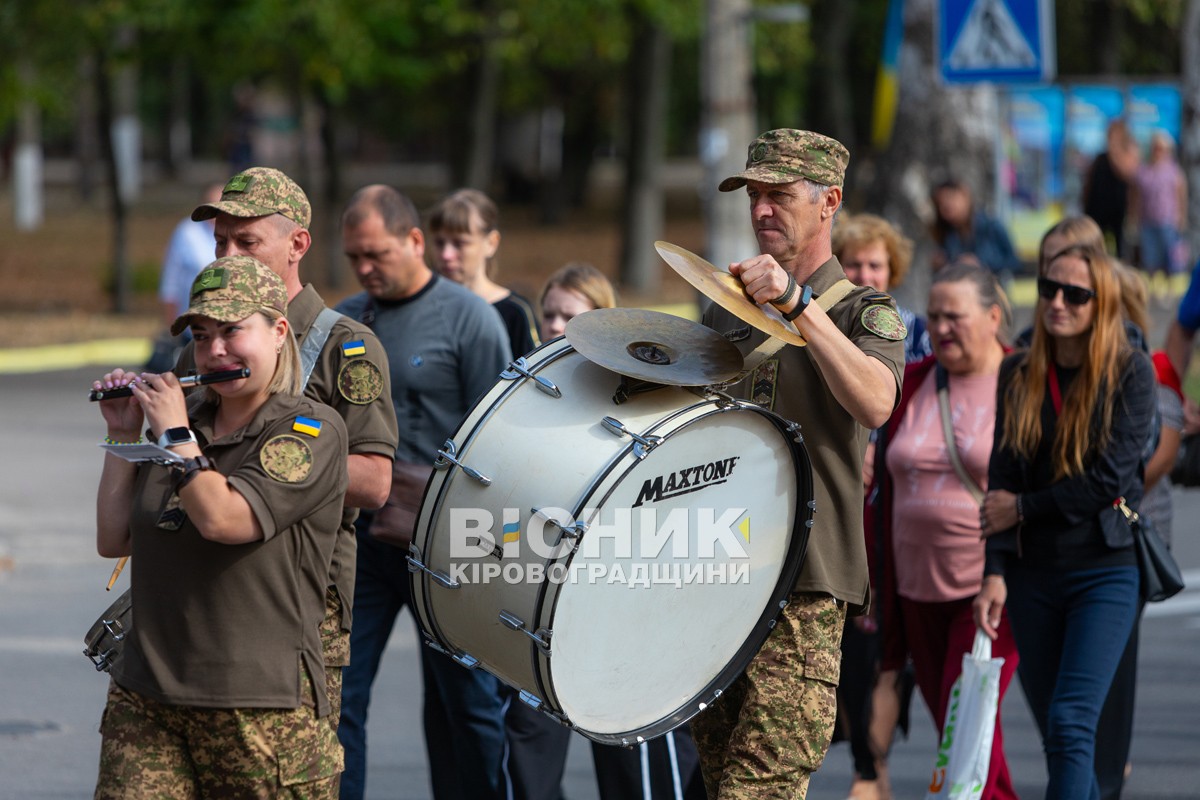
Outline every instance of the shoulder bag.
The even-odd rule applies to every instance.
[[[1132,531],[1140,578],[1141,594],[1145,602],[1159,602],[1175,595],[1185,587],[1180,569],[1166,544],[1159,535],[1149,519],[1142,517],[1126,505],[1124,497],[1119,497],[1113,504],[1125,517]]]

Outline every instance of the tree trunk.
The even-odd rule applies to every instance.
[[[1188,191],[1188,222],[1187,229],[1190,233],[1191,254],[1193,258],[1200,258],[1200,0],[1189,0],[1181,33],[1183,108],[1180,149],[1181,163],[1187,177]]]
[[[101,48],[96,57],[97,120],[102,151],[108,167],[108,180],[113,232],[113,275],[112,290],[113,310],[118,313],[127,313],[131,308],[132,282],[128,258],[127,235],[127,209],[126,200],[121,190],[120,162],[117,155],[115,138],[113,134],[114,116],[113,94],[110,85],[110,63],[108,53]]]
[[[87,204],[92,200],[97,180],[98,163],[100,158],[99,123],[97,117],[96,91],[98,84],[96,60],[94,54],[86,52],[80,55],[77,68],[78,82],[76,113],[76,162],[78,166],[78,188],[81,200]]]
[[[857,149],[853,119],[853,100],[851,93],[854,83],[849,61],[851,53],[850,40],[855,4],[840,0],[818,0],[812,7],[811,30],[819,33],[821,57],[813,59],[808,108],[811,109],[811,128],[837,139],[853,152]]]
[[[132,203],[140,195],[142,154],[141,141],[142,134],[137,108],[138,74],[133,60],[125,55],[134,47],[136,32],[132,26],[122,26],[115,34],[115,53],[122,56],[121,63],[115,64],[111,61],[113,96],[110,110],[113,115],[111,130],[112,146],[118,165],[119,189],[125,202]]]
[[[1120,74],[1121,64],[1120,56],[1122,33],[1122,8],[1119,0],[1099,0],[1090,16],[1093,33],[1091,50],[1096,56],[1095,71],[1099,76],[1116,76]]]
[[[871,160],[864,149],[860,163],[860,181],[865,188],[866,210],[882,215],[912,238],[917,245],[912,270],[902,286],[894,293],[901,304],[922,309],[926,301],[930,278],[929,261],[932,245],[926,232],[932,219],[929,191],[939,181],[952,177],[970,186],[977,205],[987,206],[996,182],[993,138],[997,123],[998,107],[996,92],[988,86],[945,86],[941,81],[934,53],[934,28],[937,0],[908,0],[905,7],[904,40],[899,59],[899,98],[894,133],[888,150]],[[857,154],[851,153],[851,167]]]
[[[469,137],[467,161],[464,167],[464,186],[487,192],[490,188],[495,164],[496,123],[500,81],[500,61],[496,53],[495,33],[485,31],[482,38],[479,61],[474,65],[473,91],[471,100]]]
[[[13,156],[13,189],[14,223],[18,230],[36,230],[42,223],[44,214],[43,191],[43,154],[41,140],[41,116],[39,108],[34,98],[35,69],[31,63],[23,59],[17,69],[21,98],[19,102],[15,144]]]
[[[181,55],[177,55],[172,59],[170,77],[170,94],[168,106],[167,133],[164,151],[164,173],[172,180],[179,179],[191,158],[192,142],[192,134],[189,119],[189,72],[187,60]]]
[[[717,192],[721,180],[744,169],[747,149],[755,135],[755,98],[752,86],[751,56],[746,25],[751,8],[751,0],[706,0],[705,29],[701,46],[701,94],[703,106],[699,149],[704,171],[704,183],[701,189],[707,233],[706,255],[719,269],[758,253],[751,227],[744,195],[736,192],[732,196]]]
[[[630,58],[630,67],[627,80],[629,109],[624,200],[621,211],[622,249],[620,264],[621,284],[636,292],[653,293],[660,287],[662,263],[652,244],[663,235],[664,201],[662,182],[671,48],[670,37],[661,27],[640,19]]]
[[[325,162],[324,205],[324,224],[320,226],[325,230],[327,259],[327,283],[331,288],[341,287],[344,270],[340,244],[340,220],[342,189],[342,170],[341,155],[338,147],[337,126],[338,112],[324,92],[318,90],[317,99],[321,113],[321,137]]]

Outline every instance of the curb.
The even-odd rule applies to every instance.
[[[152,343],[151,338],[121,338],[69,344],[0,350],[0,374],[21,374],[71,369],[94,365],[144,364],[150,355]]]

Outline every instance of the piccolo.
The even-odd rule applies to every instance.
[[[202,375],[192,375],[179,378],[179,384],[185,388],[198,385],[204,385],[234,380],[249,377],[250,373],[250,368],[213,372]],[[110,389],[92,390],[89,395],[89,401],[98,401],[132,396],[132,389],[129,385]]]

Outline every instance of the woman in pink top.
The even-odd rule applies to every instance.
[[[1182,271],[1183,265],[1177,257],[1177,246],[1181,231],[1186,228],[1187,200],[1186,179],[1174,156],[1174,146],[1170,137],[1163,131],[1157,131],[1152,135],[1149,161],[1139,166],[1134,179],[1133,205],[1136,210],[1139,228],[1139,265],[1151,276],[1160,271],[1168,275]]]
[[[913,663],[917,684],[941,734],[952,684],[961,672],[962,657],[972,649],[975,633],[971,602],[980,589],[985,549],[979,526],[979,503],[986,486],[995,420],[997,373],[1005,351],[1000,338],[1008,303],[994,276],[977,266],[955,263],[935,273],[930,293],[927,318],[934,357],[907,367],[901,401],[881,440],[884,465],[881,488],[884,495],[886,566],[892,573],[904,634],[885,642],[884,670],[903,662],[905,645]],[[982,798],[1016,798],[1003,752],[1002,731],[998,717],[988,779]],[[1000,687],[1002,697],[1017,667],[1017,652],[1005,619],[992,655],[1005,658]],[[951,462],[937,394],[947,386],[955,449],[972,486],[968,487]]]

